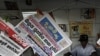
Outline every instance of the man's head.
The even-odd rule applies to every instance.
[[[79,41],[80,41],[82,46],[85,47],[88,42],[88,35],[82,34],[84,35],[80,35],[80,37]]]
[[[79,41],[88,41],[88,35],[82,34],[84,35],[80,35],[80,37]]]

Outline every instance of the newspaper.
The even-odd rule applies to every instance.
[[[26,40],[24,40],[14,31],[12,26],[7,22],[3,21],[0,17],[0,55],[3,56],[20,56],[22,53],[23,52],[29,47],[27,43],[24,41]]]
[[[100,45],[100,38],[97,42],[98,45]]]
[[[49,16],[51,15],[46,14],[40,19],[39,19],[35,16],[31,15],[19,23],[15,28],[18,33],[22,36],[25,37],[24,40],[25,38],[28,43],[33,49],[34,50],[41,56],[54,56],[61,52],[65,49],[69,47],[72,43],[68,36],[62,31],[60,27],[56,24],[52,18],[52,17]]]

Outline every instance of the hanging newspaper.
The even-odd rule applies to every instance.
[[[98,45],[100,45],[100,38],[97,42]]]
[[[37,17],[31,15],[27,18],[25,19],[16,26],[16,29],[19,34],[24,36],[26,40],[35,51],[41,56],[53,56],[57,55],[57,54],[65,49],[70,46],[72,42],[70,40],[66,34],[65,36],[65,34],[53,20],[47,13],[45,16],[44,14],[44,17],[38,20],[38,18],[35,18]]]
[[[16,33],[12,28],[14,27],[10,26],[12,25],[4,21],[0,18],[0,55],[3,56],[21,56],[19,55],[23,53],[21,52],[23,52],[28,48],[28,44],[18,35]]]

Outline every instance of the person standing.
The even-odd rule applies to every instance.
[[[76,46],[76,47],[72,49],[72,51],[65,54],[63,55],[67,56],[71,56],[69,55],[76,56],[96,56],[96,51],[94,47],[88,43],[88,35],[82,34],[84,35],[80,35],[79,42],[80,40],[80,44]]]

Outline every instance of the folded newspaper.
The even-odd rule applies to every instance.
[[[13,27],[9,22],[5,22],[4,19],[3,21],[1,17],[0,20],[0,56],[19,56],[28,48],[28,44],[24,41],[26,40],[21,39],[23,38],[21,37],[14,31]]]

